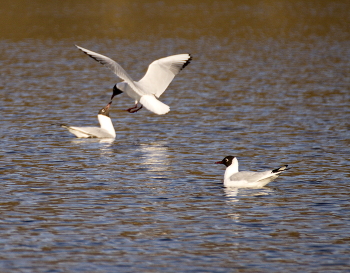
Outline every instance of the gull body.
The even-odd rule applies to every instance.
[[[116,133],[113,124],[109,115],[109,109],[112,102],[110,102],[110,103],[100,110],[97,116],[98,120],[100,124],[100,127],[79,127],[63,125],[63,124],[60,126],[67,129],[78,138],[114,138],[116,137]]]
[[[236,157],[232,156],[227,156],[221,161],[215,163],[218,164],[225,164],[226,168],[224,176],[224,187],[247,188],[261,188],[277,178],[283,171],[287,170],[288,165],[285,165],[279,168],[273,170],[258,172],[245,171],[239,172],[238,167],[238,161]]]
[[[114,96],[125,92],[130,97],[135,100],[135,106],[126,110],[132,113],[138,111],[144,106],[150,111],[159,115],[165,114],[170,111],[170,107],[157,99],[166,89],[178,73],[189,64],[192,58],[191,58],[190,54],[182,54],[174,55],[156,60],[150,64],[144,77],[138,81],[134,81],[122,67],[116,62],[108,57],[84,48],[78,46],[76,47],[95,60],[106,66],[116,74],[116,75],[124,81],[119,83],[114,86],[111,100]],[[137,106],[140,102],[141,106]]]

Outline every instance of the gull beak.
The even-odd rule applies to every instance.
[[[112,102],[111,100],[105,107],[107,109],[109,109],[110,105],[111,107]]]
[[[221,161],[217,161],[219,162],[215,162],[215,164],[223,164],[223,162]]]

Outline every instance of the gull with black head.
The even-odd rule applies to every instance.
[[[167,88],[177,74],[191,62],[192,58],[190,54],[182,54],[174,55],[159,59],[150,64],[146,73],[142,79],[138,81],[134,81],[129,75],[118,63],[106,56],[78,46],[76,47],[95,60],[106,66],[116,74],[116,75],[124,81],[119,83],[114,86],[111,100],[115,96],[124,92],[130,97],[135,100],[135,106],[132,107],[126,110],[131,113],[137,112],[143,106],[150,111],[156,114],[161,115],[168,113],[171,110],[169,106],[158,100],[158,99]]]
[[[247,188],[261,188],[277,178],[284,171],[289,169],[287,164],[279,168],[267,171],[257,172],[245,171],[239,172],[238,167],[238,161],[236,157],[232,156],[226,156],[222,161],[214,162],[217,164],[222,164],[226,166],[224,177],[224,187]]]

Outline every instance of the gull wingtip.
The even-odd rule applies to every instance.
[[[272,170],[272,173],[280,173],[287,170],[291,169],[291,167],[288,168],[288,165],[284,165],[276,169]]]

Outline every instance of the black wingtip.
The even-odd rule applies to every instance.
[[[52,126],[57,126],[64,127],[68,126],[66,124],[56,123],[51,123]]]
[[[187,54],[190,56],[188,60],[187,58],[187,60],[183,65],[180,70],[183,70],[189,63],[190,65],[190,63],[192,60],[193,59],[191,54]]]
[[[285,165],[276,169],[272,170],[272,173],[276,173],[285,171],[290,169],[292,168],[287,168],[288,166],[289,165]]]

